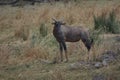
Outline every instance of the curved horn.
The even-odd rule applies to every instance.
[[[56,22],[56,21],[53,17],[52,20]]]
[[[62,18],[60,18],[60,22],[63,22],[65,20]]]

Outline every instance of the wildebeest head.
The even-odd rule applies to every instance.
[[[65,23],[61,21],[58,21],[52,18],[54,22],[52,24],[56,27],[60,27],[61,25],[65,25]]]

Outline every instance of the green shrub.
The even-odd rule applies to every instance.
[[[106,26],[107,27],[108,25],[108,32],[115,33],[119,33],[119,30],[120,26],[119,28],[120,25],[118,21],[116,19],[116,15],[114,11],[113,11],[111,12],[110,12],[109,16],[106,21],[107,21]]]
[[[39,30],[41,37],[43,37],[47,36],[48,32],[48,28],[46,27],[44,23],[43,22],[40,26]]]
[[[108,15],[105,13],[100,14],[102,15],[95,17],[97,16],[93,16],[94,20],[94,29],[97,30],[102,28],[104,31],[108,33],[108,32],[116,34],[116,33],[120,33],[120,29],[119,25],[120,27],[119,21],[116,20],[116,14],[114,10],[112,10]]]
[[[96,17],[97,16],[93,16],[94,20],[94,29],[97,30],[101,28],[103,28],[103,30],[106,23],[106,17],[105,19],[106,15],[107,14],[102,13],[101,15]]]

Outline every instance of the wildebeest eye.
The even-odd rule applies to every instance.
[[[62,23],[60,24],[65,25],[67,23]]]
[[[54,22],[52,23],[50,23],[54,25],[56,23]]]

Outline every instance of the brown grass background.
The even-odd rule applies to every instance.
[[[56,3],[52,5],[48,3],[41,4],[37,4],[34,6],[27,5],[23,7],[22,7],[0,6],[0,72],[0,79],[3,80],[75,80],[79,79],[84,80],[92,80],[92,76],[98,73],[102,73],[106,70],[105,74],[107,74],[110,79],[107,80],[113,80],[115,79],[110,77],[114,74],[112,74],[108,73],[112,71],[110,70],[112,69],[117,71],[112,72],[119,76],[117,70],[119,67],[119,63],[115,66],[113,65],[109,67],[100,69],[101,70],[90,70],[86,69],[75,71],[77,70],[73,71],[66,70],[66,66],[73,62],[82,60],[86,60],[87,56],[87,52],[85,47],[84,47],[83,43],[79,42],[73,44],[69,43],[67,43],[70,61],[69,63],[65,63],[52,65],[48,65],[40,63],[40,60],[43,59],[50,61],[57,60],[59,60],[59,50],[58,45],[55,41],[52,34],[53,25],[51,24],[52,22],[52,18],[55,18],[59,20],[62,20],[68,24],[66,25],[80,25],[84,26],[88,28],[93,28],[94,26],[93,19],[93,15],[97,16],[104,12],[106,14],[110,12],[111,10],[115,9],[115,10],[117,14],[117,19],[120,20],[120,6],[119,1],[109,0],[111,1],[82,1],[79,3],[75,3],[71,2],[66,4],[59,2],[61,3]],[[111,40],[109,44],[104,42],[100,45],[94,45],[90,55],[91,55],[91,59],[93,60],[99,57],[104,51],[113,49],[114,50],[115,50],[119,47],[112,47],[117,44],[115,44]],[[43,22],[48,29],[48,34],[45,38],[39,39],[39,27]],[[31,39],[34,34],[36,36],[35,40]],[[25,41],[22,40],[23,36],[28,39]],[[34,42],[34,48],[33,46],[32,48],[33,44]],[[32,44],[32,40],[34,41]],[[58,57],[57,59],[54,57]]]

